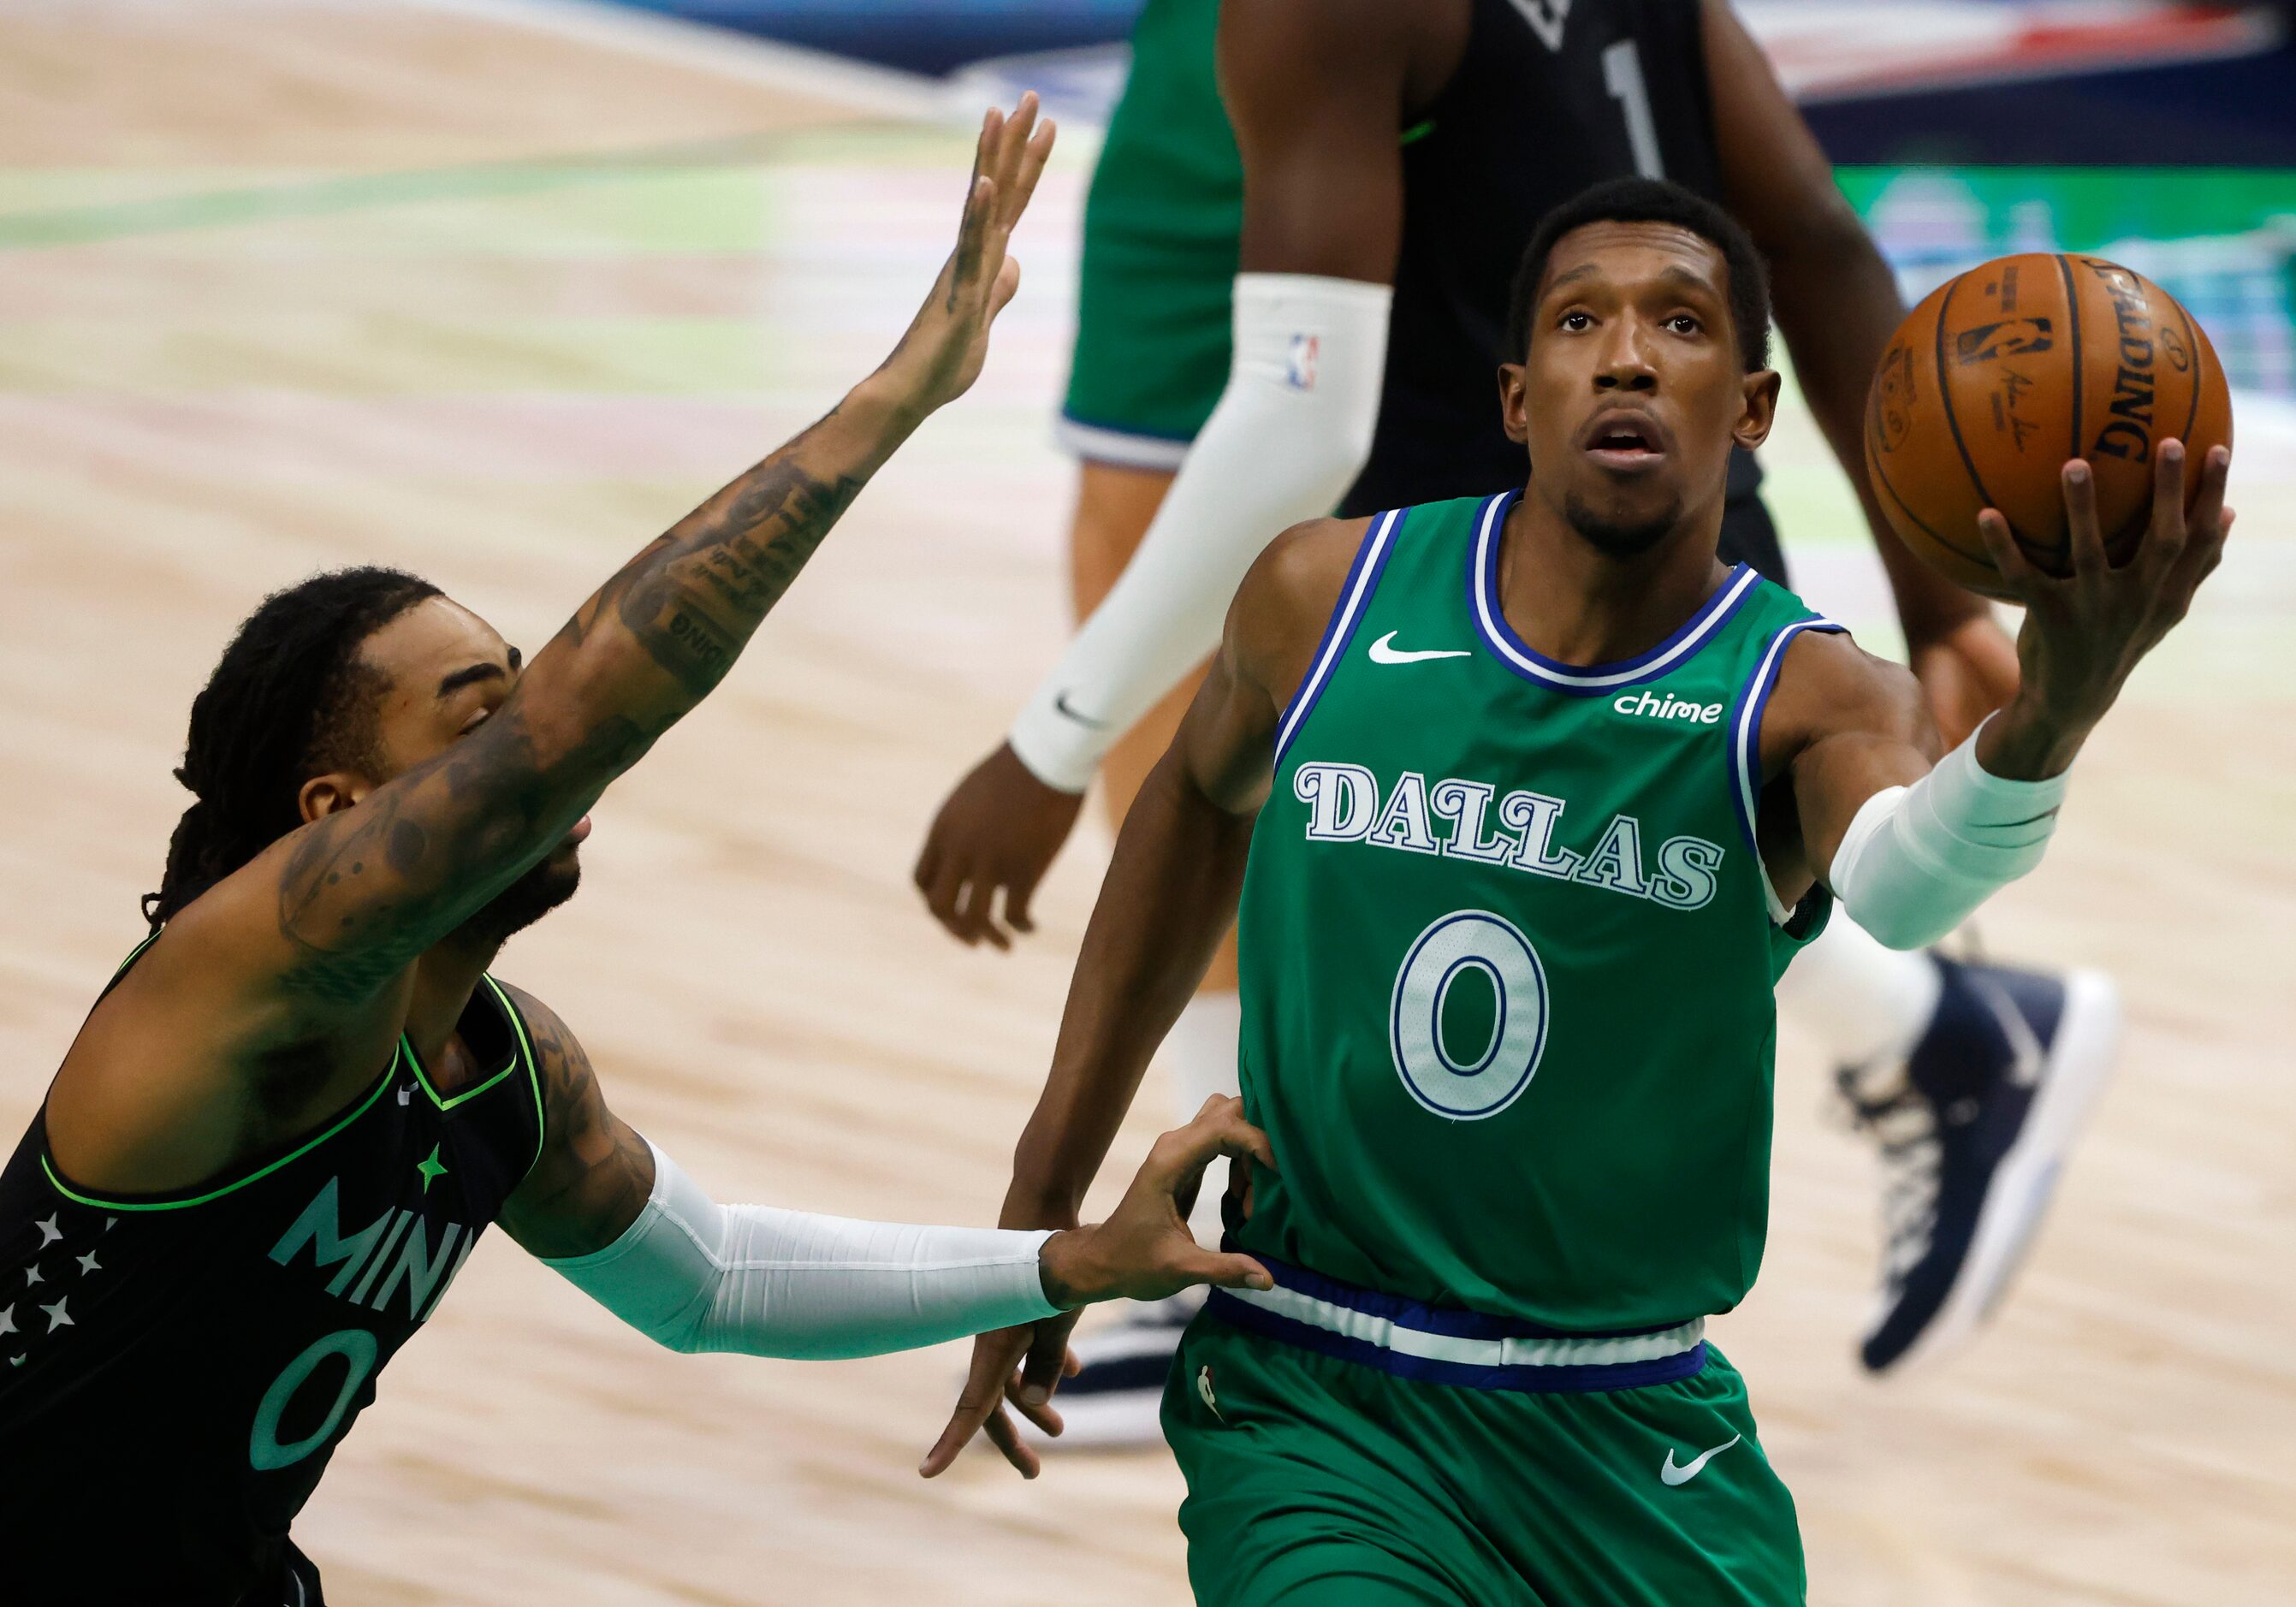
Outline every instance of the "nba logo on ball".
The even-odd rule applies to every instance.
[[[2229,388],[2204,331],[2174,299],[2143,275],[2097,257],[2031,253],[1996,259],[1939,285],[1901,323],[1870,390],[1866,432],[1868,476],[1890,527],[1909,549],[1960,586],[1997,596],[2010,595],[1977,530],[1981,511],[1997,509],[2028,562],[2054,576],[2070,572],[2070,550],[2061,471],[2074,458],[2088,463],[2108,561],[2125,562],[2141,540],[2151,513],[2154,449],[2164,437],[2181,440],[2193,464],[2233,437]],[[2185,474],[2186,508],[2199,494],[2199,474]]]

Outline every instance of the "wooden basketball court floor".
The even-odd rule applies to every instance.
[[[0,13],[0,1116],[13,1138],[109,968],[130,945],[183,796],[170,780],[188,701],[232,626],[263,591],[328,564],[379,560],[423,570],[531,648],[630,550],[829,404],[890,343],[946,247],[966,143],[909,86],[564,6],[20,2]],[[2051,863],[1982,922],[1993,952],[2108,965],[2128,988],[2133,1023],[2124,1067],[2012,1304],[1978,1348],[1929,1373],[1874,1385],[1851,1363],[1877,1236],[1870,1153],[1829,1121],[1819,1056],[1787,1029],[1769,1263],[1750,1303],[1718,1325],[1800,1504],[1818,1603],[2259,1603],[2296,1598],[2296,1093],[2292,1095],[2296,545],[2289,413],[2244,407],[2235,551],[2181,636],[2145,669],[2085,762]],[[615,1104],[725,1197],[908,1219],[988,1219],[1047,1049],[1106,840],[1084,832],[1043,900],[1043,932],[1013,958],[960,951],[925,922],[905,875],[944,785],[994,737],[1062,636],[1059,540],[1069,481],[1046,427],[1063,365],[1087,138],[1061,158],[1019,247],[1029,275],[976,395],[931,424],[865,496],[726,688],[599,808],[583,897],[512,948],[504,972],[552,997],[591,1045]],[[1175,1472],[1161,1454],[1065,1457],[1028,1486],[983,1454],[930,1486],[913,1472],[950,1403],[961,1349],[832,1365],[676,1356],[652,1348],[496,1235],[381,1387],[296,1531],[346,1603],[1168,1603],[1185,1599]],[[1771,453],[1777,502],[1808,592],[1887,643],[1882,595],[1806,418]],[[1126,1173],[1168,1108],[1152,1084],[1111,1168]]]

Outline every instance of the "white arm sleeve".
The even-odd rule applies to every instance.
[[[1220,401],[1193,443],[1132,561],[1018,718],[1008,737],[1015,754],[1042,782],[1064,791],[1082,791],[1108,748],[1218,644],[1226,608],[1247,570],[1267,543],[1290,525],[1331,512],[1369,457],[1382,389],[1391,287],[1322,276],[1243,273],[1234,280],[1233,369]]]
[[[801,1358],[851,1357],[924,1346],[1053,1316],[1057,1309],[1043,1294],[1037,1252],[1049,1233],[880,1224],[750,1205],[719,1206],[656,1147],[654,1188],[641,1215],[611,1246],[587,1256],[545,1262],[629,1324],[670,1349]]]
[[[2066,775],[2037,782],[2006,780],[1990,775],[1977,762],[1974,734],[1912,786],[1886,788],[1866,801],[1853,819],[1831,867],[1830,884],[1846,913],[1882,943],[1900,950],[1925,947],[1947,935],[1993,893],[2038,865],[2066,791]]]

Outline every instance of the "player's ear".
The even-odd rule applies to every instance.
[[[1761,369],[1746,373],[1743,380],[1744,406],[1732,433],[1737,445],[1750,451],[1759,447],[1765,442],[1773,427],[1782,388],[1782,377],[1775,370]]]
[[[309,779],[299,789],[298,798],[299,816],[306,824],[358,803],[371,789],[368,781],[354,773],[337,771]]]
[[[1509,439],[1519,445],[1527,444],[1528,437],[1526,365],[1510,362],[1498,366],[1497,378],[1504,430]]]

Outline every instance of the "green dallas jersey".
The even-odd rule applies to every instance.
[[[1751,840],[1759,717],[1787,643],[1802,629],[1839,629],[1742,565],[1670,639],[1630,661],[1582,668],[1544,659],[1513,636],[1496,601],[1498,540],[1512,495],[1420,505],[1374,519],[1307,679],[1280,722],[1273,789],[1255,828],[1241,903],[1242,1083],[1248,1118],[1268,1132],[1282,1174],[1260,1179],[1242,1246],[1376,1291],[1582,1332],[1644,1329],[1731,1308],[1753,1282],[1766,1232],[1776,977],[1827,914],[1822,890],[1792,913],[1779,906]]]

